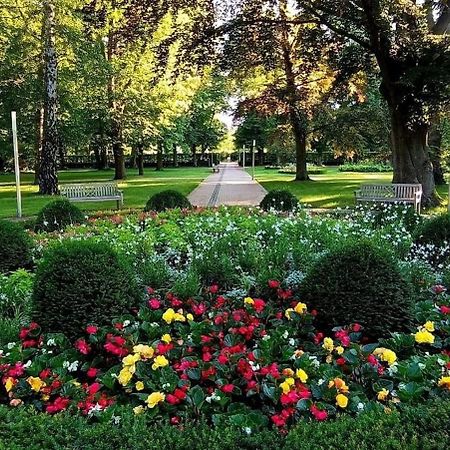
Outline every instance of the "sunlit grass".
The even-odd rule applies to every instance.
[[[119,187],[124,191],[124,208],[143,208],[149,197],[155,193],[167,189],[174,189],[186,195],[190,193],[200,182],[210,174],[210,169],[202,167],[200,168],[168,168],[158,172],[153,169],[146,169],[144,176],[137,176],[137,170],[131,169],[127,171],[127,179],[119,183]],[[21,175],[22,208],[24,216],[34,215],[47,203],[53,199],[51,197],[37,195],[38,187],[33,185],[34,175],[28,173]],[[0,217],[11,217],[16,215],[16,197],[15,180],[13,174],[1,174],[0,179]],[[113,170],[98,171],[94,170],[73,170],[69,171],[60,171],[59,176],[60,183],[75,183],[108,181],[113,179]],[[100,210],[111,209],[115,207],[115,202],[89,202],[76,204],[84,210]]]

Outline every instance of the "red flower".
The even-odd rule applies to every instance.
[[[123,330],[124,326],[123,323],[118,322],[114,324],[114,328],[116,328],[118,330]]]
[[[280,415],[274,415],[270,417],[273,422],[277,427],[281,427],[285,426],[286,422],[286,419]]]
[[[224,355],[223,354],[219,355],[217,359],[220,364],[226,364],[228,362],[228,358]]]
[[[172,417],[171,416],[170,423],[173,425],[177,425],[179,424],[181,420],[180,417],[176,416]]]
[[[185,399],[187,395],[186,392],[182,389],[178,388],[174,391],[173,395],[180,400],[180,401]]]
[[[92,335],[97,333],[98,329],[98,327],[93,325],[88,325],[86,328],[86,330],[87,334]]]
[[[87,372],[87,376],[90,378],[95,378],[97,375],[99,371],[99,369],[92,367],[90,368],[89,368]]]
[[[314,339],[315,344],[317,344],[317,345],[321,343],[324,338],[324,334],[321,332],[319,332],[315,334]]]
[[[95,395],[101,388],[101,387],[100,383],[96,382],[95,382],[89,386],[86,390],[89,395]]]
[[[85,355],[87,355],[91,350],[91,348],[84,339],[78,339],[75,344],[75,348],[81,353]]]
[[[216,284],[209,286],[209,292],[212,294],[216,294],[218,292],[219,288],[220,287]]]
[[[434,286],[433,285],[432,290],[433,290],[435,294],[440,294],[446,291],[446,288],[442,285],[439,284]]]
[[[346,364],[346,362],[344,358],[342,357],[341,357],[336,360],[336,364],[342,366]]]
[[[39,375],[39,379],[40,378],[43,380],[51,376],[51,369],[47,368],[47,369],[42,370]]]
[[[69,406],[70,400],[67,398],[61,397],[57,397],[51,404],[47,405],[46,410],[47,413],[52,414],[57,413],[64,410]]]
[[[359,332],[361,329],[362,328],[360,324],[356,323],[354,324],[353,325],[352,330],[355,332]]]
[[[165,401],[170,404],[172,405],[176,405],[176,404],[180,403],[180,401],[175,395],[171,394],[167,394],[165,398]]]
[[[192,307],[192,312],[196,315],[201,315],[205,313],[206,311],[206,305],[203,303],[199,303],[201,304],[193,304]]]
[[[312,413],[316,420],[321,421],[323,421],[327,419],[328,415],[327,411],[318,409],[316,405],[312,404],[310,408],[311,413]]]
[[[161,303],[158,299],[154,298],[152,298],[148,301],[148,305],[151,309],[156,310],[160,308],[161,307]]]
[[[254,301],[253,306],[256,312],[261,313],[264,309],[266,305],[266,303],[261,299],[254,299]]]
[[[268,282],[268,286],[273,289],[278,289],[280,285],[280,282],[276,280],[269,280]]]
[[[234,385],[232,384],[225,384],[220,388],[222,392],[227,393],[232,393],[234,389]]]
[[[441,305],[440,308],[440,312],[443,314],[450,314],[450,307],[443,305]]]

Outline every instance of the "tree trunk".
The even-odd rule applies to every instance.
[[[39,174],[41,159],[43,139],[44,114],[44,108],[40,107],[36,109],[35,118],[35,143],[34,148],[35,152],[34,177],[34,185],[39,185]]]
[[[137,145],[133,145],[132,148],[132,150],[130,158],[129,167],[133,168],[137,168],[137,155],[138,151],[137,149]]]
[[[295,181],[305,181],[309,180],[307,169],[306,152],[306,132],[295,110],[294,112],[291,112],[291,123],[294,135],[295,141],[296,165],[296,174]]]
[[[173,144],[173,165],[174,167],[178,167],[178,160],[177,145],[175,144]]]
[[[122,137],[122,130],[121,125],[115,117],[113,117],[111,127],[111,134],[113,154],[114,156],[115,174],[114,179],[119,180],[126,178],[125,161],[123,148]]]
[[[433,165],[433,170],[434,180],[436,185],[442,185],[446,184],[445,182],[444,171],[442,167],[441,160],[442,155],[441,153],[442,137],[442,133],[440,129],[439,118],[435,118],[437,119],[433,120],[429,131],[428,142],[430,153],[431,160]]]
[[[163,170],[163,143],[161,140],[158,144],[156,159],[156,170],[159,171]]]
[[[50,0],[44,0],[44,25],[45,29],[44,50],[44,122],[43,135],[42,154],[39,171],[38,181],[40,194],[53,195],[58,194],[57,156],[59,151],[58,147],[60,143],[57,124],[58,112],[57,85],[57,57],[55,47],[55,38],[54,34],[55,18],[55,10],[54,3]]]
[[[196,149],[196,145],[192,145],[191,147],[193,159],[193,166],[196,167],[197,167],[197,158]]]
[[[433,166],[429,154],[427,142],[428,132],[428,126],[424,124],[420,126],[416,125],[412,130],[407,126],[405,118],[398,108],[394,109],[390,106],[392,133],[393,163],[394,170],[393,183],[421,183],[423,192],[422,199],[422,205],[427,206],[436,204],[435,185],[433,174]]]
[[[143,143],[140,142],[137,147],[137,159],[138,171],[138,175],[143,176],[144,174],[144,147]]]

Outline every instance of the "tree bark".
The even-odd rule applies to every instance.
[[[156,159],[156,170],[159,171],[163,170],[163,142],[161,141],[159,142],[158,143]]]
[[[193,144],[191,147],[193,159],[193,166],[196,167],[197,167],[197,158],[196,149],[196,145]]]
[[[306,131],[299,118],[298,118],[296,111],[291,112],[291,122],[295,139],[296,163],[296,174],[295,181],[305,181],[310,180],[307,169],[306,152]]]
[[[35,155],[34,174],[34,185],[39,185],[39,174],[41,159],[43,139],[44,115],[44,109],[41,107],[37,107],[35,115],[35,140],[34,151]]]
[[[55,19],[55,7],[53,1],[49,0],[44,0],[44,25],[45,29],[44,48],[44,123],[43,134],[42,155],[40,163],[38,181],[40,194],[53,195],[58,194],[57,157],[59,150],[58,118],[57,77],[57,58],[55,46],[55,37],[54,33]]]
[[[178,167],[178,159],[177,146],[174,142],[173,147],[173,165],[174,167]]]
[[[441,157],[442,133],[440,127],[439,119],[435,118],[432,122],[429,132],[428,140],[428,144],[430,151],[430,155],[433,166],[433,170],[434,180],[436,185],[442,185],[446,184],[444,175],[444,171],[442,167],[441,161]]]
[[[137,146],[137,158],[138,174],[139,176],[143,176],[144,174],[144,146],[142,142],[139,142]]]

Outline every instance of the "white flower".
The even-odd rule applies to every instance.
[[[31,366],[32,362],[31,360],[27,361],[23,366],[25,368],[27,368]]]
[[[244,431],[247,435],[250,435],[252,433],[252,429],[250,427],[246,427],[245,426]]]
[[[119,425],[121,420],[121,418],[122,417],[118,416],[113,415],[111,418],[111,422],[115,425]]]
[[[15,342],[11,342],[7,344],[7,348],[10,350],[15,347],[16,343],[15,345]]]
[[[270,335],[264,335],[262,338],[263,341],[266,341],[270,339]]]
[[[128,327],[129,326],[131,322],[129,320],[125,320],[123,323],[124,328],[125,327]]]
[[[288,331],[287,330],[283,333],[282,337],[285,339],[287,339],[289,335]]]
[[[67,368],[69,372],[74,372],[78,370],[79,361],[75,361],[70,364],[69,365]]]
[[[46,345],[49,346],[55,346],[56,344],[54,339],[52,338],[48,340]]]
[[[288,342],[289,342],[289,345],[294,346],[295,344],[295,340],[294,338],[290,338]]]
[[[365,406],[364,403],[360,402],[357,404],[357,408],[359,412],[360,411],[364,410]]]

